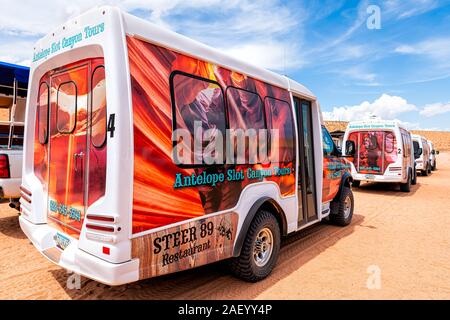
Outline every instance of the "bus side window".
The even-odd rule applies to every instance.
[[[392,133],[386,133],[385,136],[385,151],[388,153],[390,153],[394,152],[395,137],[394,136]]]
[[[38,120],[38,139],[41,144],[46,144],[48,140],[48,126],[49,104],[49,86],[44,82],[40,84],[38,96],[39,97],[38,104],[38,114],[37,112]]]
[[[323,125],[322,127],[323,146],[323,150],[324,156],[331,156],[334,150],[334,143],[329,133],[325,127]]]
[[[93,71],[91,84],[92,88],[92,93],[91,97],[92,101],[91,122],[91,141],[94,147],[99,148],[103,146],[106,141],[107,112],[106,95],[106,89],[105,70],[104,66],[98,66]]]
[[[202,154],[194,154],[194,138],[196,134],[193,130],[201,128],[204,132],[210,129],[213,131],[218,130],[225,141],[226,126],[225,105],[222,90],[219,84],[214,81],[183,73],[179,71],[174,71],[170,78],[173,112],[173,129],[187,131],[191,136],[191,141],[184,141],[182,136],[176,141],[176,145],[183,144],[183,150],[190,150],[189,160],[180,161],[179,159],[173,159],[176,163],[186,166],[191,166],[196,164],[201,165],[204,163],[203,154],[209,142],[204,140],[202,147]],[[226,161],[225,160],[222,149],[222,161]]]
[[[255,139],[257,141],[261,129],[267,129],[266,120],[266,115],[263,109],[263,105],[261,97],[257,94],[246,90],[233,87],[228,87],[226,91],[227,103],[227,109],[229,117],[229,121],[230,129],[241,129],[250,135],[251,131],[245,131],[248,130],[255,130],[254,133],[256,134]],[[248,143],[245,143],[245,162],[252,164],[266,162],[267,159],[259,159],[258,154],[260,153],[255,148],[267,148],[267,143],[264,147],[261,143],[250,143],[250,139],[245,138]],[[238,150],[234,155],[237,156]],[[238,139],[234,139],[235,143]],[[248,148],[252,146],[252,150]]]
[[[76,126],[77,100],[77,89],[76,84],[72,81],[68,81],[70,82],[65,82],[59,85],[58,89],[57,98],[57,130],[61,133],[69,134],[73,132]]]
[[[294,160],[294,147],[295,143],[294,128],[291,107],[286,101],[284,101],[269,97],[264,97],[266,117],[268,124],[268,129],[273,130],[278,130],[278,141],[273,141],[271,142],[277,144],[270,147],[272,151],[278,152],[278,155],[275,155],[270,152],[270,158],[271,162],[290,162]]]

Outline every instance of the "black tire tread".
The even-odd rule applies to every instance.
[[[354,199],[353,194],[351,188],[347,187],[343,187],[342,192],[342,194],[339,201],[333,201],[331,204],[331,212],[329,216],[330,222],[335,225],[342,226],[346,226],[350,224],[352,219],[354,207]],[[350,215],[348,219],[345,219],[344,212],[344,206],[345,204],[344,199],[346,198],[347,194],[350,195],[352,202],[352,207]]]
[[[231,271],[236,277],[249,282],[256,282],[263,279],[269,275],[277,262],[280,248],[281,238],[281,234],[279,224],[273,214],[268,211],[260,210],[256,215],[251,224],[247,232],[247,234],[242,247],[240,256],[230,259],[230,264],[229,266]],[[274,239],[274,246],[270,260],[264,267],[258,267],[252,263],[253,261],[253,244],[255,235],[263,226],[267,226],[267,224],[273,224],[273,229],[272,231]],[[254,270],[258,268],[262,270]]]

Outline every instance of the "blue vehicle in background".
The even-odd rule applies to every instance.
[[[22,175],[23,141],[24,133],[24,124],[29,71],[28,67],[8,63],[0,61],[0,198],[9,201],[11,207],[19,209],[20,187]]]

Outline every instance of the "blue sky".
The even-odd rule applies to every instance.
[[[450,131],[450,1],[435,0],[339,1],[288,1],[266,0],[259,1],[179,0],[166,1],[162,0],[93,0],[49,1],[15,0],[0,0],[0,60],[24,64],[29,63],[34,42],[57,25],[95,5],[109,4],[116,5],[131,13],[200,41],[245,60],[288,76],[305,85],[315,93],[320,101],[325,118],[343,120],[359,119],[374,114],[387,119],[397,119],[403,122],[411,129],[429,129]],[[381,29],[369,29],[366,21],[372,18],[373,11],[367,12],[370,5],[375,5],[380,9]]]

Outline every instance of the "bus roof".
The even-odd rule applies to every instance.
[[[363,130],[384,129],[388,129],[401,128],[408,131],[398,120],[392,120],[372,119],[368,119],[366,120],[350,121],[347,126],[347,130]]]

